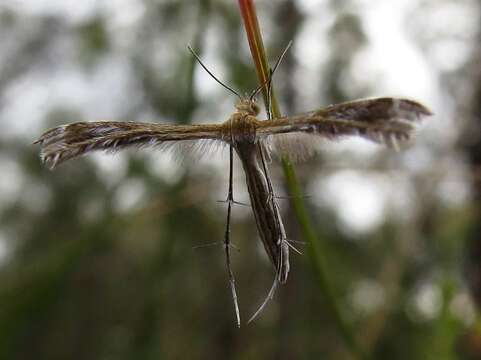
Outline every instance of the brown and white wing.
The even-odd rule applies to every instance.
[[[115,151],[130,147],[168,147],[179,144],[186,144],[190,151],[202,152],[214,143],[220,143],[221,138],[220,125],[171,125],[147,123],[104,121],[96,122],[79,122],[57,127],[46,132],[35,142],[41,145],[40,157],[45,164],[52,168],[65,161],[80,155],[96,150]]]
[[[374,142],[386,145],[397,150],[412,137],[415,123],[419,122],[423,117],[432,115],[431,111],[421,104],[413,100],[392,98],[376,98],[347,102],[329,106],[319,110],[303,114],[266,121],[262,121],[257,132],[260,136],[267,136],[272,135],[272,145],[274,151],[285,152],[295,158],[301,158],[311,154],[314,143],[312,135],[329,139],[335,139],[347,136],[359,136]],[[306,134],[311,136],[301,136]]]

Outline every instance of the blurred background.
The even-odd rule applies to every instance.
[[[228,152],[224,150],[211,157],[178,159],[172,154],[149,150],[90,155],[62,165],[52,172],[41,165],[33,141],[49,127],[77,121],[106,119],[178,123],[222,122],[232,113],[235,97],[212,80],[193,60],[186,47],[191,43],[212,71],[242,93],[251,91],[257,83],[237,3],[225,0],[174,1],[142,0],[67,1],[63,0],[0,0],[0,359],[356,359],[343,340],[308,257],[292,253],[290,278],[259,318],[248,326],[245,321],[263,300],[275,276],[257,234],[250,208],[234,207],[232,240],[240,250],[233,255],[243,327],[236,329],[222,246],[194,247],[223,240],[226,206],[216,201],[227,198]],[[306,196],[306,204],[325,258],[328,280],[339,308],[364,352],[374,359],[481,359],[481,322],[477,310],[481,303],[481,8],[478,0],[295,0],[255,2],[269,58],[273,63],[290,39],[294,43],[275,76],[275,86],[283,114],[293,114],[360,97],[399,96],[418,99],[436,113],[419,127],[415,143],[408,149],[398,154],[358,138],[320,144],[317,156],[295,166]],[[288,200],[280,200],[289,239],[303,241]],[[237,201],[248,202],[243,173],[236,160],[234,190]],[[285,194],[283,174],[276,159],[270,166],[278,194]]]

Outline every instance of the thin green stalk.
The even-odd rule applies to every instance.
[[[352,329],[343,317],[338,303],[329,284],[325,260],[323,254],[322,247],[314,231],[309,219],[303,199],[302,193],[292,165],[286,157],[282,157],[282,164],[288,190],[291,196],[291,200],[296,217],[299,222],[303,236],[310,245],[308,248],[309,258],[312,264],[317,277],[320,291],[326,300],[340,334],[351,353],[358,358],[367,358],[358,344]],[[254,5],[252,0],[238,0],[240,9],[252,56],[255,66],[259,83],[266,83],[269,72],[269,67],[261,35],[258,21]],[[281,116],[276,98],[273,90],[271,96],[272,116],[276,118]],[[264,103],[268,104],[267,93],[267,89],[263,88]]]

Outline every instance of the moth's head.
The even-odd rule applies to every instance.
[[[238,111],[241,112],[245,112],[249,114],[249,115],[256,116],[260,113],[260,108],[258,104],[256,103],[255,99],[245,98],[243,98],[237,102],[235,106]]]

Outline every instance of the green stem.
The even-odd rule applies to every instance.
[[[283,169],[295,214],[300,225],[303,236],[310,245],[308,248],[309,258],[312,264],[318,280],[320,290],[327,302],[328,307],[333,316],[339,332],[351,353],[358,358],[367,358],[358,344],[355,337],[352,329],[342,315],[339,304],[331,289],[328,279],[326,268],[327,268],[322,249],[308,217],[301,190],[292,165],[287,158],[283,155],[282,162]],[[259,83],[265,83],[269,72],[269,67],[261,35],[258,21],[254,5],[252,0],[238,0],[240,9],[252,56],[255,66]],[[281,116],[276,98],[273,90],[271,96],[272,116],[276,118]],[[267,90],[263,89],[264,102],[267,104]]]

